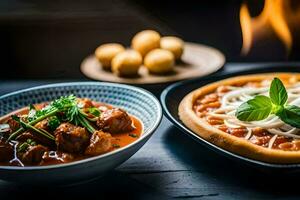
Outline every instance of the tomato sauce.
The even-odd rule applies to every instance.
[[[194,111],[198,117],[203,118],[211,125],[219,129],[220,130],[236,137],[243,138],[246,136],[248,131],[246,127],[234,128],[227,127],[224,123],[224,120],[219,118],[207,115],[207,113],[211,112],[221,107],[221,99],[226,93],[230,91],[227,86],[219,86],[215,91],[211,93],[198,98],[195,102],[193,108]],[[300,141],[292,138],[288,138],[283,136],[278,136],[275,140],[271,148],[275,149],[279,149],[289,151],[295,151],[300,150]],[[269,142],[274,135],[270,133],[266,130],[258,128],[252,130],[251,138],[245,138],[250,142],[257,145],[264,147],[268,147]],[[247,86],[258,87],[262,86],[260,82],[250,82],[246,84]]]

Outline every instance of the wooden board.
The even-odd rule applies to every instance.
[[[146,67],[142,66],[139,71],[139,76],[134,78],[127,78],[119,77],[108,71],[103,70],[101,64],[93,54],[82,61],[81,70],[83,74],[92,79],[103,81],[123,83],[134,84],[148,84],[163,83],[172,82],[180,80],[203,76],[208,75],[219,70],[223,66],[225,62],[225,58],[223,54],[218,50],[214,48],[199,44],[186,42],[185,47],[184,53],[182,57],[182,61],[175,66],[174,72],[164,75],[154,75],[149,73]]]

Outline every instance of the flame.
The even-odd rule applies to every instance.
[[[252,34],[251,17],[250,15],[246,4],[244,4],[241,6],[240,13],[240,19],[242,32],[243,44],[242,49],[241,51],[243,55],[244,55],[248,54],[249,50],[250,50],[252,42],[253,39],[251,38],[253,37]]]
[[[247,4],[243,3],[240,10],[240,20],[242,32],[243,41],[243,45],[241,51],[242,54],[244,55],[248,54],[249,50],[250,50],[252,45],[255,38],[254,35],[258,38],[262,38],[269,34],[270,30],[273,30],[278,37],[284,44],[288,52],[289,52],[292,46],[293,39],[286,19],[286,14],[284,8],[288,7],[287,11],[291,9],[287,3],[287,0],[265,0],[263,9],[261,13],[255,18],[251,18]]]

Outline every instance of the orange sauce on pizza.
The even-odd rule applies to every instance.
[[[246,127],[232,128],[225,125],[223,119],[212,116],[207,115],[208,113],[220,108],[222,98],[226,93],[230,91],[227,86],[221,86],[211,93],[201,96],[194,102],[193,109],[197,116],[206,120],[211,126],[215,127],[224,132],[239,138],[245,138],[248,131]],[[273,149],[277,149],[289,151],[296,151],[300,150],[300,140],[295,139],[284,136],[278,136],[275,140],[271,148]],[[259,127],[252,129],[251,137],[246,139],[252,143],[267,148],[269,143],[271,139],[274,135],[263,129]],[[257,87],[257,88],[261,87],[261,82],[250,82],[244,85],[231,85],[234,86],[248,86]],[[283,79],[283,82],[286,82],[288,80]]]

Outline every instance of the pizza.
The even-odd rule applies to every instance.
[[[239,155],[256,160],[272,163],[300,163],[300,106],[300,77],[300,73],[265,73],[251,75],[237,76],[212,83],[199,88],[191,92],[181,100],[178,110],[180,119],[185,125],[195,133],[204,139],[224,149]]]

